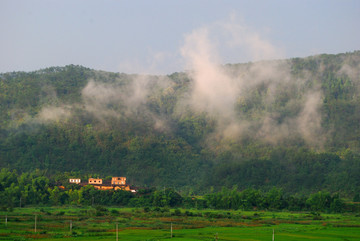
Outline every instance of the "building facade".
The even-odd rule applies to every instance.
[[[111,184],[114,185],[126,185],[126,177],[112,177],[112,179]]]
[[[104,182],[103,181],[102,179],[90,178],[88,180],[88,184],[91,184],[100,185]]]
[[[79,183],[81,183],[81,179],[69,179],[69,183],[81,184]]]
[[[87,183],[81,183],[81,179],[77,178],[73,178],[69,179],[69,182],[72,183],[78,184],[84,186],[89,184],[93,186],[95,189],[102,190],[122,190],[134,192],[137,192],[137,190],[132,188],[128,185],[126,183],[126,177],[112,177],[111,184],[109,181],[105,181],[105,183],[103,183],[103,179],[95,178],[89,178]]]

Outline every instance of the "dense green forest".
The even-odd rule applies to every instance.
[[[173,188],[188,194],[202,194],[225,187],[231,189],[235,186],[240,190],[253,188],[268,191],[275,187],[291,194],[298,193],[308,195],[321,190],[352,197],[360,191],[360,50],[350,53],[331,55],[327,54],[302,58],[220,66],[210,76],[198,69],[166,76],[132,75],[99,71],[79,66],[54,67],[31,72],[0,73],[0,168],[16,169],[19,174],[25,171],[43,170],[47,177],[61,173],[73,171],[82,175],[126,176],[131,184],[143,187]]]

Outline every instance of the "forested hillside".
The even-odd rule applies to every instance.
[[[360,192],[360,51],[350,53],[241,64],[231,64],[209,68],[198,67],[186,72],[164,76],[132,75],[99,71],[77,66],[54,67],[32,72],[0,73],[0,168],[15,169],[19,172],[38,169],[47,170],[48,176],[58,172],[77,171],[84,175],[95,174],[102,176],[126,176],[133,185],[176,188],[191,193],[206,193],[213,189],[218,190],[222,187],[243,189],[250,188],[269,190],[275,186],[291,193],[309,193],[321,190],[341,193],[351,196]]]

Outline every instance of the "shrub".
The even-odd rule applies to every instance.
[[[62,216],[66,213],[63,211],[61,211],[55,214],[57,216]]]
[[[174,215],[177,216],[181,216],[182,215],[181,210],[177,209],[174,210]]]
[[[111,214],[115,215],[119,215],[119,211],[115,209],[112,209],[111,212]]]

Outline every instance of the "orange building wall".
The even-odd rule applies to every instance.
[[[99,186],[95,185],[94,188],[100,190],[111,190],[114,188],[111,186]]]
[[[88,180],[88,184],[102,184],[102,179],[89,178]]]
[[[128,186],[117,186],[113,189],[118,190],[123,190],[130,191],[130,186],[126,185]]]
[[[114,185],[126,185],[126,177],[112,177],[112,179],[111,184]]]

